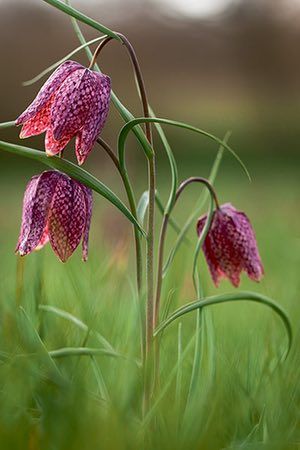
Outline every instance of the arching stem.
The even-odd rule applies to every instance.
[[[159,318],[159,314],[160,302],[162,283],[163,259],[164,255],[164,247],[167,229],[171,212],[184,189],[190,184],[195,182],[203,184],[208,188],[214,199],[215,204],[217,209],[219,209],[219,204],[215,190],[212,185],[207,179],[200,177],[190,177],[182,182],[177,190],[174,203],[170,212],[164,215],[161,229],[159,241],[158,258],[157,283],[154,318],[154,325],[156,328]]]
[[[154,223],[156,179],[155,158],[153,154],[148,160],[148,179],[149,199],[148,218],[147,241],[147,265],[146,269],[147,275],[147,295],[146,318],[146,331],[145,354],[144,364],[145,372],[148,372],[149,364],[149,360],[152,350],[152,346],[154,326]],[[144,116],[150,118],[149,106],[146,89],[140,66],[134,49],[130,42],[125,36],[120,33],[116,33],[120,38],[122,42],[125,46],[129,54],[132,63],[138,86],[142,104]],[[102,50],[112,39],[107,36],[98,46],[91,61],[90,68],[92,68],[97,58]],[[149,380],[146,373],[145,386],[145,392],[144,407],[146,410],[149,402]],[[145,134],[150,145],[152,146],[152,140],[151,123],[145,123]],[[127,182],[128,180],[127,171],[120,167]]]

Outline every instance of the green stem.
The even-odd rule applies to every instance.
[[[148,159],[149,194],[148,224],[147,237],[147,291],[148,295],[147,302],[147,314],[146,343],[146,350],[149,355],[152,343],[154,324],[154,268],[153,264],[154,258],[154,225],[155,213],[154,215],[155,207],[155,188],[156,184],[155,161],[155,157],[153,157]]]
[[[167,229],[171,213],[179,197],[185,188],[190,184],[195,182],[203,184],[207,187],[215,204],[218,209],[219,205],[215,190],[212,185],[207,179],[200,177],[190,177],[182,182],[177,190],[173,205],[169,212],[164,215],[161,230],[160,236],[158,254],[159,252],[158,260],[157,281],[156,298],[155,302],[154,323],[154,327],[156,327],[159,319],[160,300],[161,294],[163,265],[164,247]],[[208,231],[207,226],[205,227],[205,233]],[[202,245],[202,239],[200,245]],[[210,226],[210,222],[208,226]],[[194,269],[195,271],[195,264]]]
[[[156,184],[154,151],[148,159],[148,175],[149,203],[148,216],[146,268],[147,274],[147,294],[146,317],[146,335],[144,361],[145,373],[145,389],[144,408],[147,409],[149,401],[149,380],[148,376],[149,368],[149,359],[151,354],[154,325],[154,271],[153,267],[154,253],[154,221],[155,199]],[[134,49],[129,40],[124,35],[117,33],[122,42],[125,46],[129,54],[132,63],[138,86],[144,113],[146,118],[150,118],[149,108],[149,104],[147,96],[146,89],[140,66]],[[90,66],[92,68],[101,51],[112,39],[108,37],[100,43],[93,56]],[[129,181],[126,167],[123,160],[120,165],[125,188],[129,186]],[[152,146],[152,142],[151,123],[145,123],[145,134],[149,145]]]
[[[155,208],[156,173],[155,170],[155,157],[153,153],[152,157],[148,157],[148,181],[149,197],[148,218],[147,241],[146,259],[147,287],[146,321],[146,342],[144,368],[144,387],[143,410],[143,416],[147,413],[149,409],[151,390],[152,386],[156,389],[156,371],[158,370],[156,366],[152,367],[153,355],[153,349],[155,355],[159,355],[159,343],[156,342],[154,350],[153,347],[154,317],[154,230]],[[154,375],[153,386],[152,383],[152,373]],[[153,360],[156,361],[157,357]]]
[[[128,175],[127,171],[121,168],[117,157],[113,151],[108,144],[102,138],[98,138],[97,141],[107,153],[113,162],[119,173],[121,177],[127,196],[131,212],[134,217],[137,218],[136,204],[133,191]],[[134,227],[135,248],[136,256],[136,269],[137,287],[139,295],[141,295],[142,285],[142,273],[143,275],[142,260],[141,235],[138,230]]]

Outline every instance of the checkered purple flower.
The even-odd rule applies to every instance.
[[[236,210],[231,204],[228,203],[223,205],[214,212],[213,220],[209,231],[203,245],[203,250],[215,285],[218,286],[219,282],[222,277],[227,277],[235,287],[239,287],[241,271],[245,271],[252,280],[258,281],[262,278],[264,271],[258,250],[254,232],[249,220],[245,213]],[[199,236],[204,227],[207,218],[206,214],[198,220],[197,227],[197,232]]]
[[[16,120],[17,125],[23,124],[20,137],[24,138],[46,132],[45,141],[46,153],[50,156],[60,153],[72,138],[76,135],[76,155],[79,165],[83,164],[91,150],[106,121],[109,109],[111,88],[110,77],[86,68],[74,61],[67,61],[60,65],[42,87],[37,96],[25,111]]]
[[[89,232],[92,210],[92,191],[77,181],[58,171],[45,171],[42,174],[32,177],[26,188],[23,203],[23,209],[21,229],[16,251],[22,256],[30,253],[41,248],[49,241],[54,251],[60,260],[64,262],[69,258],[82,240],[82,250],[83,260],[87,261]]]

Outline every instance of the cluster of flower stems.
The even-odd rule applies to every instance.
[[[154,335],[154,331],[158,324],[159,318],[160,304],[163,274],[164,248],[166,235],[171,212],[183,190],[191,183],[196,182],[204,184],[209,190],[215,202],[217,209],[219,205],[215,191],[211,184],[207,179],[200,177],[192,177],[182,182],[177,190],[173,203],[167,212],[164,213],[160,232],[158,248],[158,260],[156,277],[155,281],[154,246],[155,241],[154,239],[156,180],[156,173],[155,152],[153,148],[153,144],[151,124],[156,119],[151,119],[149,103],[145,84],[139,62],[134,49],[130,42],[124,35],[117,33],[127,50],[131,60],[138,86],[143,110],[144,117],[150,120],[145,120],[145,135],[151,148],[148,158],[148,224],[146,240],[147,244],[146,265],[146,311],[145,322],[142,317],[142,355],[143,365],[145,369],[145,404],[150,400],[147,397],[155,387],[158,381],[159,367],[159,345],[153,345]],[[108,144],[102,138],[98,138],[98,142],[112,159],[122,178],[127,193],[131,211],[136,218],[137,214],[136,207],[132,190],[127,171],[120,165],[119,161],[114,152]],[[136,278],[138,295],[141,302],[145,294],[143,286],[143,261],[142,254],[141,235],[138,229],[134,227],[135,241],[136,263]],[[90,64],[90,68],[93,68],[97,58],[102,50],[112,39],[112,37],[108,37],[100,43],[95,52]],[[154,379],[151,387],[151,364],[154,357]]]

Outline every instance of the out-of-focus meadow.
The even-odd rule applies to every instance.
[[[145,429],[157,425],[151,444],[143,442],[137,407],[141,386],[135,360],[138,349],[138,312],[132,291],[134,279],[131,227],[104,199],[96,196],[90,239],[90,258],[86,264],[81,263],[78,251],[66,265],[59,263],[48,247],[24,260],[23,289],[18,292],[17,260],[14,251],[19,229],[23,191],[29,178],[45,168],[33,162],[0,152],[0,387],[0,449],[99,449],[148,448],[238,449],[300,449],[300,416],[299,361],[300,225],[299,143],[300,139],[300,61],[297,53],[300,36],[300,2],[289,0],[246,0],[224,2],[224,9],[212,14],[201,15],[196,2],[177,2],[141,1],[73,1],[73,5],[109,27],[125,34],[135,46],[144,74],[152,106],[157,116],[189,122],[222,138],[228,129],[233,131],[229,142],[248,167],[253,180],[249,182],[234,159],[226,151],[215,183],[221,202],[229,201],[249,215],[253,223],[265,269],[265,277],[258,286],[243,277],[241,288],[256,290],[277,300],[289,312],[294,330],[294,347],[288,360],[272,375],[277,358],[284,351],[286,340],[280,321],[262,306],[245,303],[219,306],[207,312],[205,325],[212,337],[202,350],[204,362],[194,403],[185,405],[193,354],[193,344],[190,340],[195,320],[192,316],[181,321],[182,340],[178,341],[178,324],[164,334],[161,394],[152,414],[142,425]],[[26,87],[22,84],[78,46],[69,18],[40,0],[0,0],[1,81],[0,86],[0,122],[14,120],[32,99],[41,83]],[[216,146],[202,137],[166,127],[166,132],[178,161],[180,179],[193,175],[207,176],[217,151]],[[85,331],[66,319],[36,309],[37,303],[52,305],[72,313],[104,336],[116,351],[129,357],[128,361],[107,356],[84,357],[50,358],[33,330],[38,328],[48,350],[87,345],[94,348],[104,343],[95,333],[85,339]],[[101,68],[111,76],[114,90],[136,116],[142,116],[127,54],[114,42],[104,50],[101,59]],[[163,301],[172,295],[171,310],[183,302],[193,299],[191,250],[184,245],[165,283]],[[85,166],[126,200],[119,179],[106,155],[97,146]],[[139,193],[146,189],[146,171],[142,153],[132,137],[128,150],[129,170]],[[190,187],[176,207],[176,219],[183,225],[199,196],[199,187]],[[162,197],[166,200],[169,187],[169,171],[166,158],[158,142],[158,184]],[[122,121],[112,106],[103,137],[114,146]],[[224,281],[218,291],[213,286],[202,258],[206,294],[231,291],[229,283]],[[1,140],[19,143],[18,129],[1,130]],[[25,145],[43,150],[43,138],[26,139]],[[176,366],[178,342],[183,346],[183,362]],[[82,25],[87,40],[98,35]],[[189,233],[193,249],[196,244],[195,226]],[[75,59],[87,65],[86,55],[82,51]],[[16,303],[21,304],[27,315],[16,313]],[[168,247],[175,240],[175,232],[168,235]],[[67,151],[68,157],[73,153],[72,144]]]

